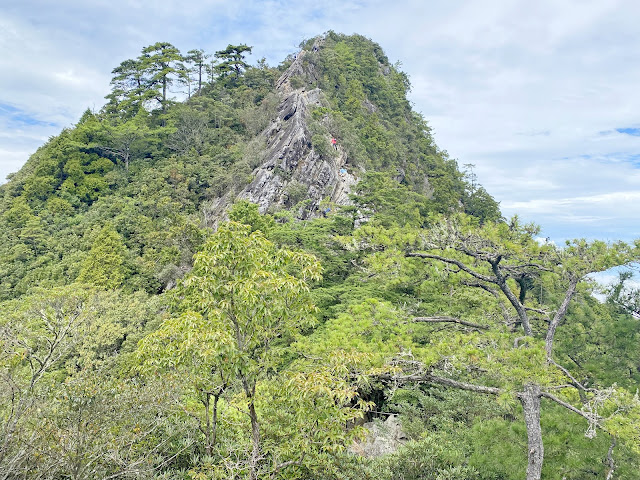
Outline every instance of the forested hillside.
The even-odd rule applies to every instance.
[[[559,246],[538,240],[538,227],[502,217],[495,200],[434,143],[427,122],[410,108],[408,77],[388,61],[380,46],[363,37],[329,33],[302,43],[301,50],[276,67],[250,61],[251,47],[234,44],[214,53],[192,50],[184,55],[168,42],[151,45],[113,69],[112,91],[101,111],[86,111],[75,126],[48,140],[0,190],[0,479],[126,478],[199,479],[589,479],[636,479],[640,470],[640,329],[637,292],[626,287],[627,274],[598,301],[588,274],[639,260],[640,245],[578,240]],[[384,442],[384,456],[368,447]],[[396,424],[395,437],[384,429]]]

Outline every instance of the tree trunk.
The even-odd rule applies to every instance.
[[[219,394],[214,396],[213,410],[212,417],[211,443],[212,447],[215,445],[217,438],[217,433],[218,411],[218,403],[220,396]]]
[[[616,445],[616,437],[612,436],[612,441],[609,448],[607,456],[607,462],[609,469],[606,476],[606,480],[612,480],[615,469],[615,463],[613,457],[613,451]]]
[[[166,112],[166,108],[167,90],[167,80],[166,76],[164,76],[162,82],[163,87],[162,94],[163,99],[162,104],[162,109],[163,113]]]
[[[499,266],[499,260],[490,262],[495,278],[495,283],[507,298],[517,312],[519,319],[524,331],[525,335],[529,336],[533,336],[526,310],[523,305],[510,289],[505,278],[500,271]]]
[[[249,462],[249,480],[258,480],[258,467],[260,459],[260,434],[258,418],[255,408],[255,392],[256,386],[255,379],[252,383],[247,377],[242,377],[242,383],[247,399],[248,412],[251,424],[251,432],[252,450]]]
[[[577,277],[572,279],[566,292],[564,300],[554,316],[548,328],[545,340],[545,350],[548,358],[551,358],[555,333],[558,326],[565,316],[567,312],[570,302],[576,291],[577,285],[580,279]]]
[[[542,435],[540,421],[540,405],[541,391],[539,386],[534,384],[527,384],[524,389],[518,396],[522,404],[524,412],[524,418],[527,431],[528,443],[528,463],[526,480],[540,480],[541,476],[544,454]]]
[[[250,461],[250,480],[257,480],[258,476],[258,465],[260,458],[260,438],[259,425],[254,403],[253,398],[249,398],[249,415],[251,420],[252,438],[252,451]]]
[[[203,403],[205,408],[205,450],[208,456],[212,456],[211,426],[210,409],[210,398],[211,394],[205,391]]]
[[[220,394],[208,392],[204,392],[205,397],[202,402],[205,408],[205,425],[204,429],[205,437],[205,451],[210,457],[213,453],[213,448],[216,442],[217,430],[218,404]],[[213,396],[213,404],[210,402]]]

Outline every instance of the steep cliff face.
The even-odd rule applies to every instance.
[[[309,90],[304,86],[295,89],[294,85],[315,83],[316,72],[312,63],[303,61],[306,51],[302,50],[276,83],[276,88],[281,98],[276,117],[262,133],[266,143],[266,152],[263,163],[253,171],[253,181],[237,194],[236,198],[245,199],[257,204],[261,212],[301,205],[295,213],[298,218],[305,219],[321,215],[331,204],[344,205],[349,203],[349,195],[357,181],[356,173],[350,164],[347,153],[338,144],[334,149],[329,136],[319,141],[327,142],[322,154],[314,148],[308,122],[312,109],[327,104],[323,92],[317,88]],[[212,210],[214,216],[220,216],[232,198],[223,198],[214,203]],[[314,50],[323,47],[319,39],[313,46]]]

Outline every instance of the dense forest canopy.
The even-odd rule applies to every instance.
[[[476,180],[470,165],[464,171],[435,144],[428,123],[410,108],[408,78],[371,39],[331,33],[301,43],[301,50],[276,67],[250,62],[251,46],[232,44],[212,54],[196,48],[184,54],[168,42],[156,42],[114,68],[110,95],[101,111],[86,111],[76,125],[49,139],[0,191],[0,478],[331,479],[635,479],[640,468],[640,333],[638,292],[627,287],[627,273],[597,301],[589,274],[639,260],[640,244],[574,240],[560,246],[538,240],[539,227],[502,217],[497,203]],[[285,127],[294,113],[280,115],[288,96],[313,91],[317,102],[302,116],[304,143],[316,161],[346,160],[354,185],[346,202],[325,201],[318,210],[308,200],[312,186],[291,179],[291,171],[272,165],[274,178],[286,185],[286,202],[261,208],[241,196],[265,161],[269,133]],[[394,422],[399,425],[397,438],[371,434]],[[371,454],[368,446],[375,440],[389,443],[385,456]]]

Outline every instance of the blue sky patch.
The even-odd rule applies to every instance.
[[[9,126],[17,128],[27,126],[46,126],[53,127],[57,126],[55,123],[41,120],[10,104],[0,103],[0,118],[5,119]]]
[[[628,160],[633,166],[637,168],[640,167],[640,154],[633,154],[628,156]]]
[[[626,128],[616,128],[615,130],[619,133],[625,134],[633,136],[640,136],[640,128],[624,127]]]

